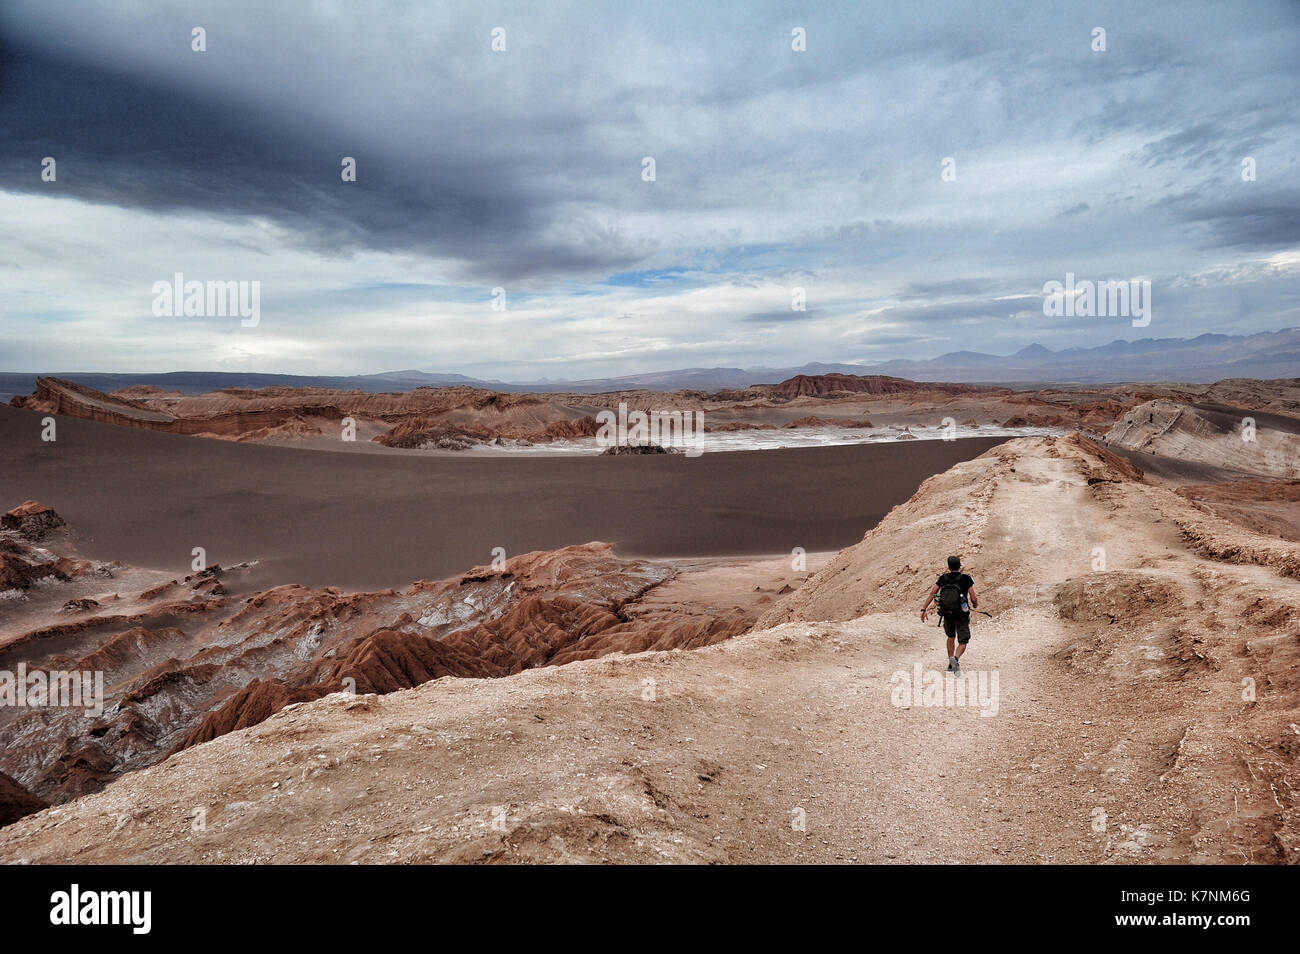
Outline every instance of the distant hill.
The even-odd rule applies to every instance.
[[[270,373],[180,371],[162,373],[41,372],[41,377],[52,377],[74,382],[107,393],[133,386],[153,386],[165,391],[176,391],[185,394],[200,394],[227,388],[260,388],[276,386],[301,387],[321,387],[378,393],[413,390],[422,386],[468,385],[503,390],[511,389],[502,383],[485,381],[458,374],[436,374],[417,371],[402,371],[350,376],[306,376]],[[6,403],[14,396],[27,396],[35,390],[37,374],[0,372],[0,403]]]
[[[977,389],[965,384],[922,384],[894,377],[875,375],[858,376],[835,373],[816,375],[799,374],[775,386],[776,392],[790,398],[805,396],[821,397],[836,392],[848,392],[875,395],[888,395],[921,391],[942,391],[955,394],[972,392]]]
[[[1027,386],[1048,383],[1088,384],[1165,381],[1208,383],[1227,378],[1279,378],[1300,376],[1300,328],[1246,335],[1206,334],[1190,339],[1177,338],[1118,340],[1093,348],[1068,348],[1056,352],[1035,343],[1007,356],[960,350],[927,360],[895,360],[871,364],[813,362],[797,368],[691,368],[576,381],[501,382],[454,374],[407,370],[348,376],[305,376],[257,373],[185,371],[150,374],[45,371],[39,372],[108,392],[140,384],[192,394],[233,387],[314,386],[370,392],[407,391],[423,386],[470,385],[499,391],[594,393],[621,390],[716,390],[778,383],[800,375],[819,376],[830,374],[877,375],[923,382],[954,382]],[[0,401],[33,392],[37,373],[0,373]]]

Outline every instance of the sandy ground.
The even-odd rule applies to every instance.
[[[259,726],[228,735],[119,780],[103,792],[29,817],[0,832],[0,859],[39,862],[419,862],[434,861],[1033,862],[1293,862],[1300,858],[1298,827],[1300,548],[1189,510],[1170,490],[1129,480],[1066,440],[1015,441],[938,476],[768,613],[761,630],[699,651],[620,655],[494,680],[444,679],[382,697],[338,695],[286,709]],[[898,698],[900,680],[917,666],[942,669],[941,637],[914,614],[948,550],[962,552],[994,619],[978,621],[960,684],[998,688],[982,708]],[[1259,695],[1242,697],[1246,678]]]
[[[187,574],[194,546],[204,547],[208,565],[259,561],[254,585],[266,587],[282,583],[373,589],[450,576],[491,560],[497,546],[510,555],[602,539],[632,557],[704,557],[837,549],[853,542],[930,476],[988,449],[997,438],[657,457],[487,459],[351,454],[203,439],[59,417],[57,442],[41,441],[41,414],[0,406],[0,440],[7,452],[0,474],[0,499],[7,508],[32,498],[56,509],[75,529],[82,556]]]
[[[1243,480],[1220,484],[1203,485],[1191,484],[1178,488],[1179,495],[1196,502],[1207,510],[1232,522],[1257,532],[1273,535],[1292,542],[1300,543],[1300,480]]]
[[[673,578],[653,589],[638,601],[637,606],[643,611],[665,608],[689,607],[692,611],[715,612],[725,608],[737,608],[757,618],[767,609],[798,588],[835,556],[835,551],[819,551],[793,558],[790,554],[729,558],[722,557],[695,559],[687,558],[653,561],[670,567],[677,573]]]

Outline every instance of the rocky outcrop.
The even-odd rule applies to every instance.
[[[45,801],[33,795],[6,774],[0,772],[0,827],[3,827],[49,806]]]
[[[809,415],[790,421],[783,425],[784,428],[825,427],[860,428],[871,428],[875,426],[868,420],[830,419]]]
[[[80,384],[52,377],[37,377],[35,393],[27,397],[14,397],[10,405],[46,413],[63,415],[119,425],[168,430],[175,419],[172,415],[156,411],[135,400],[125,397],[115,397]]]
[[[504,422],[495,426],[473,423],[462,425],[450,422],[445,418],[420,415],[403,420],[372,440],[390,447],[432,449],[463,450],[479,444],[546,443],[556,440],[567,440],[595,437],[601,426],[592,415],[551,422],[536,428]]]
[[[498,436],[484,427],[466,428],[450,425],[443,421],[421,416],[402,421],[387,432],[374,438],[374,442],[390,447],[428,449],[464,450]]]
[[[1300,478],[1300,419],[1242,408],[1166,400],[1148,401],[1131,409],[1106,432],[1104,439],[1107,445],[1138,453],[1173,459],[1183,464],[1195,464],[1219,473],[1287,479]]]
[[[239,439],[250,434],[264,439],[285,434],[303,436],[319,434],[320,430],[307,420],[313,417],[338,422],[345,416],[339,407],[328,403],[301,402],[290,405],[246,408],[215,413],[180,416],[158,408],[181,403],[183,399],[159,398],[136,390],[129,392],[151,399],[152,405],[121,392],[111,395],[77,383],[51,377],[38,377],[36,390],[31,396],[13,398],[10,405],[36,411],[85,419],[103,423],[198,436]]]
[[[92,566],[89,562],[55,554],[47,549],[32,545],[12,535],[0,536],[0,591],[11,590],[26,590],[43,580],[52,579],[66,582],[91,571]]]
[[[682,448],[673,446],[667,447],[657,444],[630,444],[626,445],[615,445],[608,447],[602,452],[602,456],[627,456],[650,455],[683,454]]]
[[[600,429],[600,425],[594,417],[589,414],[577,419],[553,422],[540,431],[523,435],[523,438],[538,443],[559,439],[576,439],[596,436]]]
[[[1086,459],[1096,460],[1087,464],[1088,474],[1087,479],[1088,483],[1111,482],[1115,483],[1127,481],[1142,482],[1145,477],[1144,471],[1138,466],[1127,458],[1119,456],[1096,442],[1078,433],[1072,433],[1059,441],[1077,448],[1087,455]]]
[[[227,733],[258,724],[288,705],[320,698],[335,690],[325,686],[307,686],[291,687],[278,680],[263,681],[255,679],[232,697],[216,711],[205,714],[201,722],[178,742],[168,754],[209,741]]]
[[[821,375],[797,375],[774,386],[774,393],[790,398],[806,396],[820,397],[839,392],[874,395],[887,395],[904,394],[927,391],[955,394],[962,394],[994,389],[968,385],[940,383],[920,383],[900,378],[881,375],[852,375],[833,373]]]
[[[14,531],[31,540],[39,541],[51,530],[64,526],[65,522],[54,509],[29,499],[19,506],[0,516],[0,529]]]
[[[776,429],[776,425],[768,423],[756,423],[740,421],[732,421],[717,425],[706,424],[705,431],[710,433],[715,432],[730,432],[750,430],[772,430]]]

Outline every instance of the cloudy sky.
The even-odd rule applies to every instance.
[[[1300,3],[931,3],[366,3],[286,4],[5,0],[0,7],[0,370],[161,371],[184,369],[346,374],[409,368],[521,380],[588,377],[697,366],[774,366],[932,357],[961,347],[1006,354],[1034,341],[1055,349],[1132,338],[1256,332],[1300,324]],[[1041,289],[1070,272],[1082,279],[1152,281],[1152,322],[1044,316]],[[189,280],[260,281],[260,320],[154,315],[154,284],[180,272]],[[356,158],[356,182],[341,180],[342,157]],[[193,50],[193,28],[204,29],[206,51]],[[794,288],[805,289],[806,310],[792,309]],[[55,181],[42,179],[44,158],[55,159]]]

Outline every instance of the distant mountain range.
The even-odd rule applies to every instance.
[[[502,391],[595,393],[605,391],[640,389],[662,390],[742,388],[754,384],[775,384],[799,374],[880,374],[928,382],[940,381],[1025,386],[1048,384],[1088,384],[1161,381],[1205,383],[1232,377],[1267,378],[1300,377],[1300,328],[1241,336],[1207,333],[1191,339],[1172,338],[1114,341],[1100,347],[1051,350],[1035,343],[1006,357],[971,351],[952,352],[929,360],[894,360],[873,364],[831,364],[814,362],[796,368],[692,368],[577,381],[506,382],[478,379],[458,374],[410,370],[348,376],[312,376],[235,372],[106,373],[50,371],[40,373],[70,380],[107,392],[134,385],[149,385],[190,394],[232,387],[311,386],[379,392],[411,390],[421,386],[467,385]],[[34,391],[36,373],[0,372],[0,401]]]
[[[1118,383],[1168,381],[1206,383],[1230,377],[1272,378],[1300,376],[1300,328],[1246,335],[1205,334],[1189,339],[1175,338],[1118,340],[1093,348],[1068,348],[1056,352],[1035,343],[1007,357],[968,351],[953,352],[927,361],[894,360],[858,369],[857,373],[879,373],[925,381],[948,380],[972,383],[1018,384],[1067,383]]]

